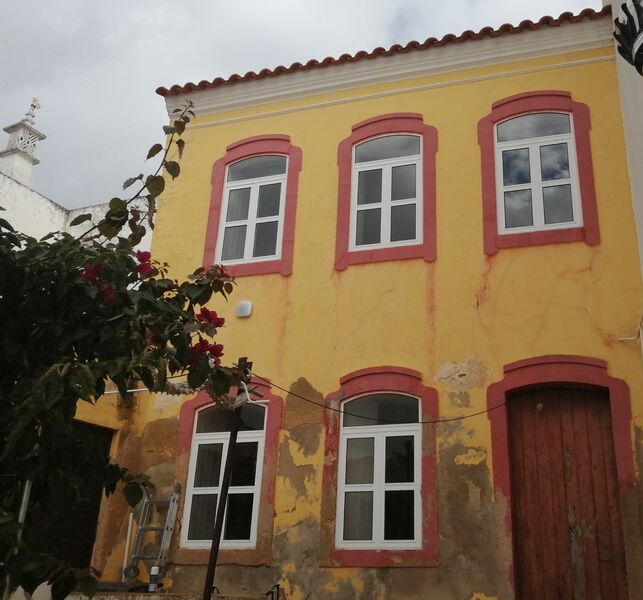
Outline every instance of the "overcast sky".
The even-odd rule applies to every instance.
[[[103,0],[95,3],[84,0],[0,0],[0,128],[20,120],[35,95],[43,107],[37,114],[36,128],[48,136],[39,146],[40,165],[34,168],[32,187],[65,207],[77,207],[102,202],[119,193],[121,181],[140,172],[148,147],[164,138],[160,129],[166,120],[164,100],[153,91],[159,86],[207,79],[300,61],[434,37],[492,26],[571,11],[575,13],[586,7],[601,9],[601,0],[176,0]],[[7,135],[0,131],[0,149],[6,145]]]

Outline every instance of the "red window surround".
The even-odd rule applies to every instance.
[[[417,113],[391,113],[366,120],[354,125],[350,136],[341,141],[338,148],[339,185],[335,269],[344,270],[348,265],[395,260],[422,258],[426,261],[434,261],[436,256],[436,175],[437,131],[434,127],[424,124],[422,115]],[[356,144],[381,135],[397,133],[414,133],[422,136],[423,186],[423,243],[418,245],[355,251],[349,251],[350,225],[351,182],[353,154],[353,149]]]
[[[572,355],[550,355],[513,362],[504,367],[504,379],[489,386],[487,392],[487,404],[491,433],[494,492],[497,504],[499,497],[504,500],[503,505],[508,507],[505,516],[506,533],[511,538],[512,534],[511,495],[508,414],[505,404],[508,393],[517,389],[552,384],[577,384],[608,389],[609,395],[618,482],[622,498],[636,482],[636,477],[630,427],[632,418],[629,389],[625,382],[607,375],[607,364],[604,360]],[[509,563],[507,577],[512,588],[514,584],[513,565]]]
[[[478,140],[481,151],[481,170],[482,180],[484,252],[488,255],[492,255],[502,248],[581,241],[591,246],[599,244],[600,239],[590,141],[590,115],[588,106],[572,100],[570,92],[560,91],[535,91],[515,95],[493,103],[491,113],[478,122]],[[544,231],[508,234],[499,235],[497,224],[497,203],[495,161],[495,125],[502,121],[525,114],[549,111],[570,113],[573,117],[583,220],[583,227]]]
[[[389,567],[400,566],[436,566],[438,553],[435,427],[431,425],[421,425],[422,439],[421,491],[422,505],[422,548],[417,550],[399,550],[335,549],[335,539],[337,475],[337,464],[339,448],[340,416],[337,412],[327,410],[324,415],[325,439],[325,457],[323,473],[321,539],[320,546],[320,561],[323,566]],[[357,370],[340,379],[340,389],[326,398],[326,405],[339,409],[342,400],[374,392],[398,392],[419,398],[421,407],[421,421],[436,420],[438,416],[438,399],[436,390],[422,385],[420,373],[410,369],[388,366]]]
[[[265,380],[259,380],[252,378],[252,385],[258,388],[262,395],[261,401],[267,403],[264,455],[257,532],[257,542],[254,549],[222,549],[219,554],[219,563],[241,565],[270,565],[272,558],[272,543],[275,483],[277,468],[279,432],[283,424],[284,403],[282,398],[274,395]],[[202,407],[212,403],[212,399],[202,390],[191,400],[184,403],[181,407],[177,440],[176,480],[181,483],[183,490],[187,489],[188,466],[196,413]],[[180,548],[180,533],[174,536],[173,548],[171,554],[173,562],[177,564],[202,565],[207,563],[210,550]],[[181,525],[186,494],[182,494],[177,522]]]
[[[226,266],[226,271],[234,277],[249,275],[276,273],[286,276],[291,275],[293,253],[298,179],[302,164],[302,152],[300,148],[290,144],[290,137],[286,135],[272,134],[247,138],[227,146],[225,155],[214,163],[212,171],[212,192],[207,225],[203,265],[207,270],[215,261],[215,255],[225,181],[226,167],[230,164],[249,157],[270,154],[284,155],[288,157],[286,182],[285,211],[283,229],[283,239],[280,259],[237,265]]]

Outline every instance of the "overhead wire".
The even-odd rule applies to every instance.
[[[379,424],[399,424],[399,421],[391,421],[354,413],[330,406],[305,397],[297,393],[280,386],[272,381],[252,371],[252,375],[269,385],[299,399],[322,408],[326,410],[340,414],[377,422]],[[421,424],[439,424],[463,420],[488,413],[505,406],[504,402],[487,409],[465,415],[440,419],[419,421],[414,421],[414,423]]]

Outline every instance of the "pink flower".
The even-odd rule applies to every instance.
[[[101,298],[105,304],[111,304],[115,302],[117,298],[115,291],[112,285],[105,285],[102,289],[100,293]]]
[[[140,263],[149,263],[151,259],[151,253],[148,251],[136,251],[135,255],[137,259]]]
[[[153,268],[151,264],[147,262],[143,262],[137,266],[137,270],[141,277],[146,277],[153,273],[155,269]]]
[[[200,312],[197,316],[198,320],[203,323],[209,323],[215,328],[223,326],[225,322],[225,318],[219,317],[216,311],[211,311],[205,307],[202,307]]]
[[[94,284],[96,284],[100,275],[104,272],[104,267],[100,265],[92,266],[86,265],[81,273],[80,277],[84,280]]]

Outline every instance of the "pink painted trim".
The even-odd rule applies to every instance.
[[[255,548],[241,549],[222,549],[219,556],[219,564],[246,564],[250,565],[261,564],[270,565],[272,556],[272,540],[275,487],[279,450],[279,433],[283,426],[284,402],[282,398],[273,394],[267,380],[252,378],[251,384],[259,390],[263,397],[260,401],[267,403],[266,413],[265,444],[257,530],[257,544]],[[205,391],[199,391],[195,397],[182,405],[179,416],[179,427],[177,439],[177,456],[183,455],[190,452],[196,414],[200,408],[212,404],[212,400]],[[207,559],[208,551],[183,548],[177,546],[173,554],[173,560],[181,564],[200,564]],[[187,490],[187,480],[181,483]],[[187,478],[187,462],[185,474]]]
[[[203,266],[207,269],[214,263],[225,180],[226,167],[230,164],[252,156],[271,154],[280,154],[288,157],[288,167],[286,179],[286,195],[281,259],[236,265],[226,265],[225,270],[234,277],[274,273],[279,273],[285,277],[292,273],[298,179],[302,164],[302,152],[300,148],[290,144],[290,136],[277,134],[250,137],[231,144],[226,149],[226,154],[214,163],[212,171],[212,191],[206,233]]]
[[[325,458],[323,472],[322,511],[327,520],[332,521],[332,526],[322,533],[322,560],[330,566],[382,567],[407,566],[433,566],[437,565],[438,545],[435,428],[429,425],[422,425],[423,446],[422,451],[422,476],[421,489],[423,524],[422,528],[423,546],[417,550],[366,550],[338,549],[334,547],[335,533],[337,474],[337,461],[339,446],[339,414],[332,411],[324,411],[325,441]],[[420,372],[404,368],[384,366],[359,370],[342,377],[340,389],[326,398],[327,405],[338,407],[344,399],[372,392],[385,391],[406,393],[420,399],[423,420],[434,420],[438,418],[438,400],[436,390],[422,385]]]
[[[391,113],[370,118],[353,126],[351,135],[340,142],[338,150],[339,183],[335,270],[345,270],[348,265],[395,260],[421,258],[427,261],[434,261],[436,257],[436,170],[437,132],[436,128],[424,124],[420,113]],[[351,181],[353,148],[356,144],[377,136],[396,133],[413,133],[421,135],[423,140],[423,224],[423,243],[411,246],[354,251],[349,251]]]
[[[637,482],[630,428],[632,419],[629,389],[625,382],[607,375],[607,362],[600,359],[574,355],[549,355],[517,361],[504,366],[505,377],[500,381],[489,386],[487,392],[487,404],[491,433],[494,491],[496,495],[502,495],[508,508],[505,521],[507,535],[512,539],[511,495],[508,414],[506,404],[508,393],[519,389],[550,384],[581,384],[606,389],[609,393],[618,482],[622,497]],[[513,563],[508,568],[507,576],[512,587],[514,586]]]
[[[590,246],[599,245],[600,239],[593,168],[589,133],[591,128],[589,109],[586,105],[572,100],[569,92],[564,91],[547,90],[529,92],[512,96],[493,103],[491,113],[478,122],[478,140],[481,151],[481,171],[482,183],[484,252],[491,256],[502,248],[583,241]],[[524,114],[539,112],[554,111],[570,113],[573,117],[583,220],[583,227],[534,232],[509,234],[499,234],[497,224],[497,209],[495,161],[494,126],[501,121]]]

